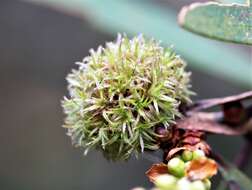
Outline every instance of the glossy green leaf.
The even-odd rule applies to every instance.
[[[128,0],[107,0],[105,1],[97,0],[24,0],[42,5],[49,6],[77,17],[87,19],[96,27],[115,36],[119,32],[123,33],[124,32],[131,35],[136,35],[140,33],[156,38],[169,45],[173,44],[178,52],[187,60],[189,65],[197,69],[213,75],[245,86],[249,88],[252,87],[252,68],[249,63],[251,59],[250,55],[236,50],[237,49],[231,50],[224,44],[217,41],[212,41],[192,34],[180,28],[177,23],[177,13],[170,8],[166,8],[155,5],[153,1],[139,0],[130,1]]]
[[[251,179],[250,179],[243,173],[233,165],[232,164],[225,161],[225,166],[220,166],[219,168],[219,172],[220,170],[221,174],[226,182],[235,184],[240,187],[241,190],[252,190],[252,183]],[[224,183],[223,183],[219,186],[218,190],[225,190],[224,186],[225,187]]]
[[[189,6],[184,7],[181,11],[179,15],[179,22],[182,27],[198,34],[217,39],[232,42],[252,45],[252,7],[249,6],[249,4],[222,4],[211,2],[207,3],[194,3]]]

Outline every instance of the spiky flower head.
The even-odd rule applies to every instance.
[[[163,126],[167,128],[175,121],[175,118],[180,116],[178,106],[183,102],[185,103],[189,101],[189,73],[185,72],[185,62],[170,49],[161,47],[159,43],[152,39],[146,39],[141,35],[130,40],[125,36],[118,35],[117,41],[107,43],[105,47],[100,47],[96,50],[90,50],[90,56],[85,57],[83,61],[78,63],[79,67],[78,70],[73,70],[67,77],[69,94],[69,98],[65,97],[62,103],[66,117],[64,126],[68,129],[68,135],[71,136],[73,144],[85,148],[85,153],[91,148],[97,148],[102,150],[107,158],[115,160],[121,160],[128,159],[132,152],[142,152],[146,149],[153,150],[157,149],[158,145],[156,140],[157,135],[153,129],[157,126]]]

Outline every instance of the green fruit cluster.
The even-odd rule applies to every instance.
[[[186,103],[190,101],[190,97],[189,83],[190,73],[185,71],[185,62],[169,48],[162,48],[159,43],[154,40],[145,39],[142,35],[129,39],[125,36],[118,35],[118,39],[114,42],[107,43],[105,47],[100,47],[96,50],[90,50],[90,56],[85,57],[83,62],[78,62],[79,68],[73,71],[67,76],[69,96],[64,98],[62,105],[66,115],[64,127],[68,128],[68,134],[72,139],[74,145],[85,148],[85,153],[94,148],[102,150],[107,158],[115,160],[124,160],[129,158],[132,152],[142,152],[146,149],[150,150],[154,150],[159,148],[156,140],[157,136],[154,130],[156,126],[163,126],[167,128],[175,122],[175,118],[181,115],[177,107],[183,102]]]
[[[190,150],[184,150],[181,155],[175,157],[169,160],[167,165],[168,169],[168,172],[173,175],[179,178],[184,177],[185,175],[186,165],[192,160],[198,159],[198,158],[206,156],[202,150],[188,151]]]
[[[163,174],[165,175],[160,175],[155,181],[155,185],[158,190],[210,190],[211,186],[211,183],[209,179],[201,180],[191,181],[184,177],[179,179],[169,174]]]
[[[173,158],[169,160],[167,164],[168,172],[170,174],[159,175],[161,176],[157,177],[154,183],[159,190],[210,190],[211,188],[211,183],[209,179],[191,181],[186,177],[185,173],[186,169],[186,165],[191,161],[195,159],[198,159],[205,156],[204,152],[200,150],[197,150],[192,152],[188,150],[184,150],[182,154]]]

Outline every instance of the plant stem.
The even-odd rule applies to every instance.
[[[247,165],[248,164],[252,154],[252,132],[250,132],[244,136],[245,140],[245,143],[242,148],[240,152],[236,158],[235,161],[236,166],[241,169],[244,169]],[[246,128],[251,128],[252,126],[252,122],[250,118],[252,117],[252,107],[248,107],[247,110],[247,114],[248,120],[249,120],[247,125]]]
[[[235,159],[235,165],[240,169],[244,169],[247,165],[249,162],[251,156],[252,146],[252,140],[247,138],[246,137],[246,141],[237,157]]]

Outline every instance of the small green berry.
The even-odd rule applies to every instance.
[[[184,161],[179,158],[175,157],[176,158],[171,158],[173,159],[169,160],[168,165],[167,163],[169,173],[170,173],[175,176],[178,177],[183,177],[185,174],[185,165]]]
[[[193,160],[196,159],[198,159],[205,156],[205,155],[204,151],[200,150],[196,150],[194,151],[193,152]]]
[[[136,187],[132,189],[130,190],[147,190],[145,188],[141,187]]]
[[[205,179],[204,181],[203,179],[203,182],[206,188],[206,190],[210,190],[211,188],[211,181],[209,179]]]
[[[182,158],[182,156],[180,155],[176,155],[175,158],[183,159]]]
[[[201,181],[199,180],[197,181],[195,181],[191,183],[191,187],[190,190],[206,190],[205,184]]]
[[[187,178],[183,178],[181,179],[177,182],[177,186],[176,190],[189,190],[191,185],[191,183]]]
[[[182,159],[186,162],[192,160],[193,158],[193,153],[191,151],[187,150],[183,151],[182,155]]]
[[[185,162],[185,169],[189,168],[191,164],[191,162],[189,161],[187,162]]]
[[[174,177],[174,176],[167,174],[163,174],[165,175],[161,175],[156,178],[155,182],[154,182],[157,187],[161,190],[169,190],[174,189],[176,188],[177,178]]]

